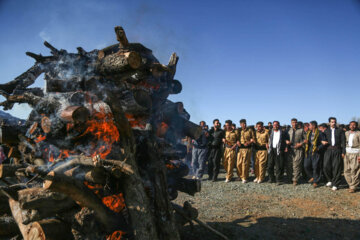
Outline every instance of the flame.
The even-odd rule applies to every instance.
[[[120,231],[117,231],[113,232],[110,236],[109,234],[106,238],[106,240],[120,240],[122,236],[124,233],[125,232]]]
[[[38,143],[45,140],[46,138],[47,137],[40,134],[34,141],[36,142],[34,143]]]
[[[107,196],[102,198],[102,201],[108,208],[117,213],[121,212],[124,208],[125,207],[125,203],[122,192],[118,194]]]
[[[145,129],[146,127],[146,122],[144,122],[143,123],[142,118],[136,117],[134,115],[125,113],[125,117],[128,119],[129,123],[132,128],[137,127],[142,128],[140,129]]]
[[[162,123],[158,124],[156,134],[157,136],[162,138],[165,137],[167,130],[168,132],[169,126],[164,122],[160,122]]]
[[[87,186],[90,190],[94,191],[95,194],[99,196],[100,196],[100,190],[104,187],[100,184],[92,184],[86,181],[83,182],[85,186]]]
[[[102,112],[98,112],[93,115],[91,120],[87,121],[87,128],[81,136],[85,135],[89,133],[95,137],[97,141],[97,144],[93,144],[90,151],[92,156],[100,155],[101,159],[105,159],[107,155],[111,152],[111,148],[113,143],[119,141],[120,136],[118,130],[113,121],[112,114],[106,114]]]
[[[166,168],[171,170],[176,168],[175,167],[173,164],[172,164],[166,164]]]

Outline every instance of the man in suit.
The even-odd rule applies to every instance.
[[[324,131],[324,135],[325,139],[322,142],[323,145],[328,146],[324,156],[324,173],[327,180],[326,186],[332,187],[333,192],[337,190],[341,181],[341,177],[343,160],[342,160],[345,156],[345,135],[342,129],[336,127],[336,117],[329,117],[329,128]]]
[[[285,157],[284,155],[288,150],[286,142],[289,138],[287,132],[280,129],[280,125],[279,121],[273,121],[273,128],[270,135],[269,142],[269,147],[268,151],[269,155],[268,164],[268,168],[269,182],[272,183],[276,182],[279,186],[283,181],[284,161]],[[274,173],[274,167],[275,169],[275,176]]]
[[[344,161],[344,175],[347,182],[349,186],[349,192],[353,194],[360,183],[360,131],[356,130],[357,126],[357,121],[351,121],[349,125],[350,130],[345,133],[346,141],[346,153]]]
[[[208,166],[208,170],[209,180],[216,181],[219,173],[220,165],[220,161],[222,154],[222,139],[225,138],[225,132],[221,129],[221,125],[218,119],[212,120],[214,125],[209,132],[209,149]]]

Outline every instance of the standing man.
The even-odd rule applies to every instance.
[[[314,188],[318,187],[318,185],[321,179],[321,167],[320,156],[319,152],[323,146],[321,142],[322,138],[321,132],[319,131],[317,122],[315,121],[311,121],[309,125],[309,130],[306,135],[305,144],[305,157],[304,166],[307,176],[310,178],[309,183],[312,183]]]
[[[225,138],[225,134],[223,130],[221,129],[221,125],[218,119],[214,119],[216,120],[213,120],[213,129],[212,127],[209,133],[209,149],[208,166],[208,170],[209,180],[216,181],[219,173],[221,156],[222,156],[222,139]]]
[[[225,138],[223,138],[223,142],[225,146],[224,157],[224,168],[226,171],[226,178],[225,182],[229,182],[232,180],[234,167],[236,158],[236,152],[237,140],[239,139],[239,135],[237,131],[232,128],[232,121],[228,119],[225,123],[225,130],[226,128]]]
[[[327,148],[324,157],[324,173],[326,178],[328,182],[327,182],[326,186],[331,187],[332,185],[332,190],[335,191],[337,190],[341,181],[341,177],[343,160],[342,160],[345,156],[345,135],[342,129],[336,127],[336,117],[330,117],[329,122],[330,128],[324,131],[324,135],[326,139],[322,142]]]
[[[239,151],[237,155],[237,170],[239,178],[242,180],[242,183],[246,183],[249,176],[249,170],[251,158],[251,144],[256,142],[255,141],[255,135],[253,130],[247,127],[246,121],[245,119],[241,119],[240,121],[241,131],[240,135],[240,139],[237,143],[239,147]]]
[[[269,139],[269,134],[267,130],[266,132],[264,126],[263,122],[258,122],[256,125],[257,130],[256,133],[255,147],[256,151],[255,158],[255,162],[254,166],[255,170],[255,178],[254,182],[258,183],[262,183],[264,181],[265,177],[266,169],[266,165],[268,157]]]
[[[356,130],[357,126],[357,121],[351,121],[349,125],[350,130],[345,133],[346,139],[346,153],[344,161],[344,175],[347,182],[349,186],[349,192],[353,194],[360,183],[360,131]]]
[[[280,125],[279,121],[274,121],[273,123],[273,127],[269,140],[269,149],[268,151],[269,155],[268,164],[268,168],[269,182],[272,183],[276,182],[279,186],[282,182],[283,173],[284,165],[284,155],[287,150],[286,140],[289,140],[287,133],[280,130]],[[274,167],[275,169],[275,176],[274,173]]]
[[[203,128],[201,136],[197,139],[192,141],[193,144],[192,159],[191,165],[193,170],[194,175],[193,178],[200,179],[202,178],[205,168],[207,154],[208,148],[207,150],[208,138],[208,133],[205,129],[205,125],[206,125],[205,121],[201,121],[199,125]]]
[[[296,118],[292,118],[294,119],[291,119],[291,126],[292,126],[288,132],[289,140],[288,142],[287,140],[288,147],[289,145],[287,156],[287,166],[288,170],[286,171],[288,176],[288,180],[290,180],[291,181],[290,177],[292,174],[292,180],[294,186],[296,186],[297,185],[301,175],[303,168],[303,157],[304,153],[303,146],[306,135],[303,129],[301,128],[297,128],[298,122]]]

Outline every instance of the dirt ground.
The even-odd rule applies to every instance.
[[[345,183],[336,193],[323,185],[315,189],[309,184],[305,183],[295,186],[288,184],[277,186],[276,184],[266,183],[259,184],[251,182],[244,184],[238,181],[224,183],[225,176],[223,172],[218,182],[202,181],[202,190],[193,197],[181,192],[175,202],[182,205],[183,201],[188,201],[199,210],[199,219],[205,222],[231,239],[332,239],[360,239],[360,191],[352,194],[347,192],[347,187]],[[199,225],[192,227],[188,224],[184,228],[182,232],[182,239],[191,240],[205,239],[209,240],[221,239]]]

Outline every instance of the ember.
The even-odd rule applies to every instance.
[[[200,190],[200,181],[185,178],[189,171],[188,167],[179,160],[185,155],[186,147],[178,144],[183,137],[198,138],[202,131],[200,127],[189,120],[190,116],[180,102],[174,103],[167,99],[170,94],[178,94],[182,89],[181,83],[174,79],[178,57],[173,53],[167,65],[160,64],[150,49],[138,43],[130,43],[122,27],[114,27],[118,43],[100,50],[86,51],[79,46],[78,53],[68,53],[65,49],[58,50],[47,42],[43,43],[51,50],[51,56],[44,56],[29,52],[25,53],[36,60],[35,65],[12,81],[0,85],[0,93],[7,99],[0,104],[5,110],[10,109],[17,103],[28,103],[33,109],[25,125],[17,126],[1,126],[2,142],[12,148],[12,155],[16,159],[15,164],[6,163],[0,164],[0,179],[6,186],[0,185],[0,216],[11,220],[12,227],[1,226],[4,221],[0,221],[0,238],[22,237],[24,239],[88,239],[92,240],[103,239],[111,240],[128,239],[180,239],[178,229],[189,221],[190,212],[196,211],[188,203],[183,207],[171,203],[169,199],[176,199],[178,190],[193,195]],[[43,72],[46,83],[45,94],[40,88],[29,88]]]

